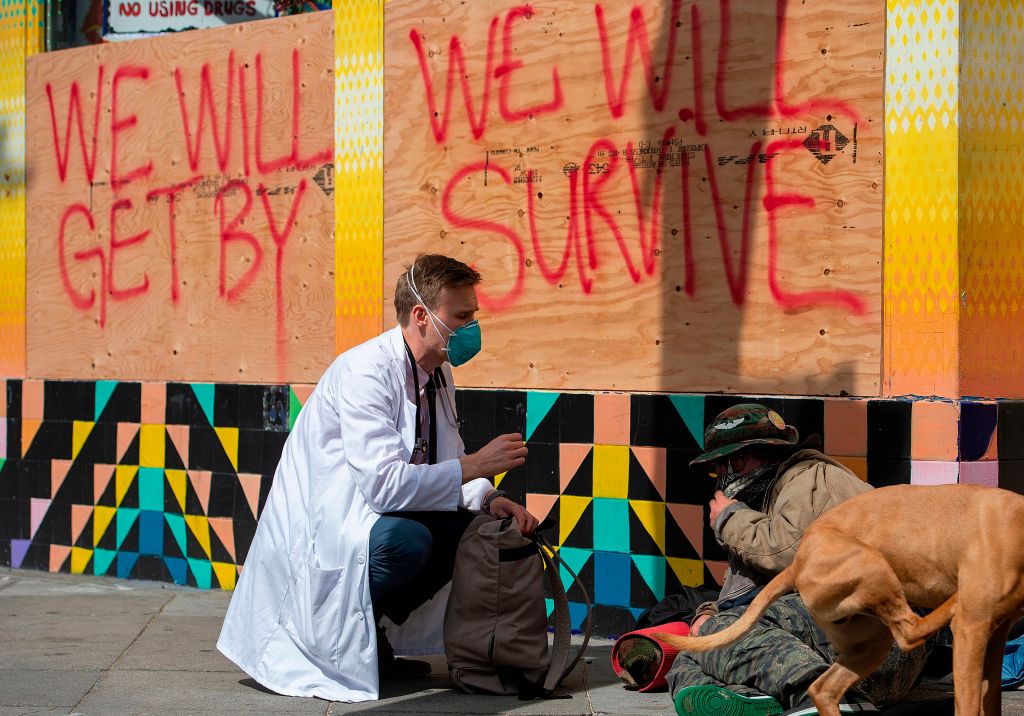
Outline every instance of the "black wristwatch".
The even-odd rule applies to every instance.
[[[497,498],[506,496],[506,492],[501,490],[495,489],[486,496],[483,501],[482,506],[483,511],[490,516],[494,516],[490,510],[491,503]]]

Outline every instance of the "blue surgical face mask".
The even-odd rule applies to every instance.
[[[448,361],[454,368],[466,363],[480,351],[482,343],[481,329],[478,321],[474,320],[462,325],[453,331],[427,307],[415,286],[414,266],[410,269],[407,279],[408,284],[414,295],[430,316],[432,324],[439,337],[446,343],[444,350],[447,354]],[[442,334],[438,324],[449,334],[447,339]]]

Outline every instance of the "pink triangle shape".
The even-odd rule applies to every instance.
[[[561,443],[559,446],[559,469],[560,493],[563,492],[578,470],[585,459],[592,449],[593,446],[589,444],[583,444]]]
[[[71,524],[72,528],[71,539],[72,546],[76,543],[81,535],[84,528],[93,512],[94,506],[73,504],[71,507]]]
[[[644,470],[652,484],[664,501],[666,497],[666,458],[667,452],[665,448],[634,446],[630,448]]]
[[[300,404],[300,405],[304,406],[315,387],[315,384],[291,384],[291,388]]]
[[[252,474],[238,473],[238,478],[251,510],[254,517],[257,517],[260,488],[262,476],[258,474]]]
[[[704,564],[720,586],[724,583],[725,575],[729,563],[724,562],[705,560]]]
[[[204,514],[208,513],[208,507],[211,484],[212,475],[211,471],[189,470],[188,475],[193,487],[202,506]]]
[[[98,503],[98,501],[108,487],[109,483],[115,472],[115,465],[110,465],[94,464],[94,503]]]
[[[30,537],[33,538],[39,527],[49,508],[51,503],[51,499],[31,498],[30,515]]]
[[[138,424],[122,423],[117,423],[116,453],[118,462],[120,463],[132,441],[138,432],[140,427]]]
[[[235,558],[235,550],[233,528],[233,518],[208,518],[209,524],[228,552],[234,561]]]
[[[181,459],[183,465],[189,465],[189,433],[190,429],[188,425],[166,425],[165,429]]]
[[[676,504],[668,504],[667,507],[678,525],[695,550],[698,555],[702,555],[703,541],[703,535],[704,507],[700,505]]]
[[[71,553],[71,546],[55,545],[50,545],[50,549],[49,572],[58,572]]]
[[[65,479],[70,469],[72,462],[68,460],[61,460],[55,459],[51,461],[51,498],[56,497],[58,491]]]
[[[526,509],[539,521],[543,521],[548,515],[560,496],[555,495],[532,493],[527,493],[526,498]]]

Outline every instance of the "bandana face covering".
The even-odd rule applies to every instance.
[[[725,475],[720,475],[716,482],[716,490],[721,490],[728,498],[743,502],[759,511],[763,511],[767,491],[778,468],[778,464],[771,464],[763,466],[745,474],[733,473],[730,463]]]

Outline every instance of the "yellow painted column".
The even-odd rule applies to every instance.
[[[43,5],[33,0],[4,0],[0,5],[0,375],[11,377],[25,376],[25,317],[25,58],[42,50],[43,34]]]
[[[959,0],[887,0],[885,183],[883,393],[889,395],[915,394],[954,397],[959,395],[958,373],[959,351],[958,138],[960,80],[958,76]]]
[[[336,347],[339,352],[379,333],[382,327],[383,277],[383,21],[383,5],[379,0],[335,0],[333,9],[335,20],[335,291]]]
[[[988,397],[1024,397],[1024,251],[1021,246],[1024,235],[1024,173],[1021,168],[1024,152],[1024,14],[1020,3],[1003,0],[962,0],[961,15],[960,170],[960,237],[961,313],[961,394]]]

